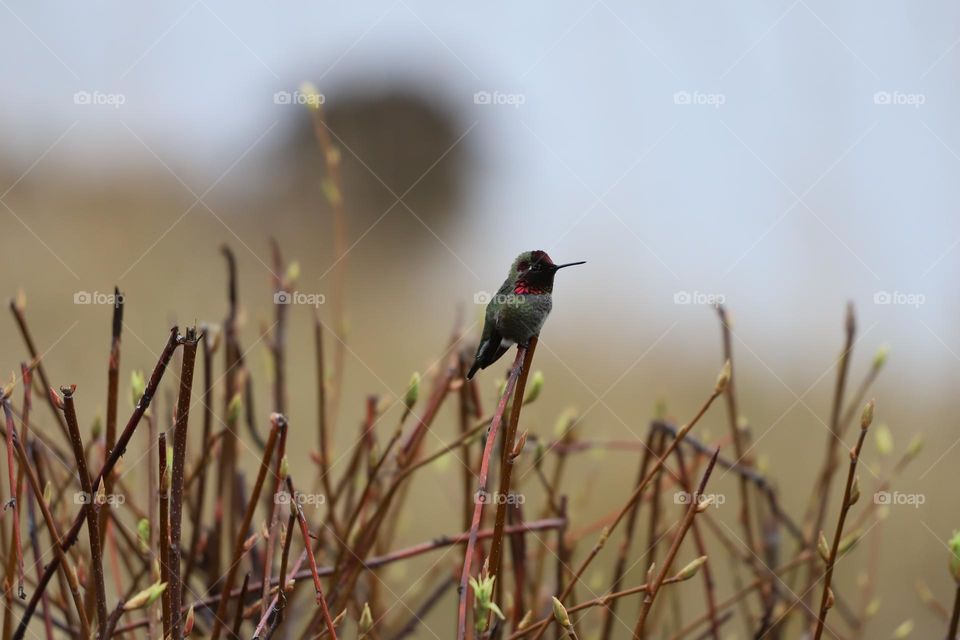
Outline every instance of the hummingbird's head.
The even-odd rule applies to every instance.
[[[512,264],[509,277],[514,282],[514,292],[519,294],[532,293],[551,293],[556,272],[562,268],[585,263],[583,261],[556,265],[545,251],[538,250],[521,253]]]

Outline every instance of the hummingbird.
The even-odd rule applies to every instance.
[[[582,261],[556,265],[545,251],[538,250],[521,253],[513,262],[507,277],[498,291],[487,304],[483,332],[474,361],[465,378],[471,379],[479,369],[484,369],[495,362],[514,344],[526,346],[533,337],[538,335],[552,307],[552,293],[555,273],[560,269],[586,263]]]

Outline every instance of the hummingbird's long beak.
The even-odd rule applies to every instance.
[[[587,262],[585,261],[580,261],[576,262],[573,262],[554,266],[554,271],[567,267],[572,266],[584,264]]]

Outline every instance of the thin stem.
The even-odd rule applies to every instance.
[[[478,482],[477,496],[487,493],[489,469],[495,442],[502,422],[508,400],[512,396],[521,371],[527,348],[518,345],[516,357],[508,378],[507,383],[492,420],[482,456]],[[471,574],[471,564],[480,527],[485,500],[475,499],[474,513],[470,531],[471,533],[465,552],[459,587],[458,629],[457,636],[458,640],[466,638],[468,589],[468,580]]]
[[[76,573],[69,561],[53,515],[43,496],[43,490],[35,470],[29,463],[26,452],[12,427],[14,422],[12,410],[8,399],[3,399],[2,404],[8,429],[14,434],[13,442],[20,460],[20,466],[24,469],[37,503],[40,507],[43,518],[53,543],[53,547],[57,563],[51,562],[49,566],[59,567],[68,584],[79,619],[82,637],[86,638],[90,637],[90,629],[84,606]],[[32,611],[29,605],[14,635],[15,640],[23,637],[26,627],[25,622]],[[37,601],[45,591],[45,587],[50,578],[45,580],[43,576],[39,582],[35,595]]]
[[[661,586],[678,552],[685,535],[693,524],[695,516],[704,508],[700,501],[719,454],[719,447],[709,463],[702,477],[696,492],[691,498],[689,506],[679,529],[656,577],[651,584],[641,605],[641,611],[633,633],[634,640],[642,640],[645,636],[645,623]]]
[[[850,460],[847,480],[844,492],[843,501],[825,573],[819,613],[817,619],[814,640],[820,640],[824,629],[827,612],[830,607],[830,602],[832,594],[830,587],[842,537],[844,524],[850,508],[857,499],[852,495],[856,479],[856,472],[860,454],[872,418],[874,401],[870,401],[865,410],[860,432],[856,445],[850,452]]]
[[[60,387],[64,416],[67,423],[84,499],[82,503],[89,505],[87,512],[87,523],[98,618],[98,628],[102,636],[107,618],[107,609],[103,563],[98,514],[101,507],[88,469],[74,403],[74,387]]]
[[[260,495],[279,432],[287,427],[286,419],[277,413],[270,417],[272,426],[261,461],[259,470],[253,490],[248,500],[242,523],[238,531],[233,550],[233,555],[224,580],[222,589],[224,593],[229,593],[233,586],[237,570],[244,553],[244,545]],[[222,598],[216,612],[210,636],[212,640],[218,640],[225,615],[228,599]]]
[[[495,534],[491,541],[489,560],[491,576],[498,577],[501,567],[501,550],[503,542],[503,530],[505,526],[510,487],[515,458],[520,453],[515,451],[517,431],[527,381],[530,371],[534,354],[538,341],[538,336],[534,336],[526,346],[520,372],[513,395],[510,418],[505,431],[501,449],[499,494],[501,499],[497,500],[494,529]]]
[[[169,582],[166,592],[170,594],[170,608],[173,615],[171,630],[172,637],[178,639],[182,637],[183,621],[179,613],[181,606],[184,585],[181,580],[181,543],[187,437],[195,361],[199,338],[195,326],[187,329],[183,344],[179,394],[178,395],[176,419],[174,426],[170,505],[169,577]],[[165,538],[161,543],[166,544]]]
[[[316,600],[321,609],[323,619],[330,637],[336,640],[336,631],[324,595],[317,568],[316,560],[313,551],[311,538],[306,520],[293,486],[291,477],[287,475],[287,484],[291,502],[291,508],[295,513],[302,534],[316,593]]]

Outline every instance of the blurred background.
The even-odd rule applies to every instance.
[[[679,421],[687,419],[710,390],[722,360],[719,325],[712,304],[721,300],[732,313],[741,409],[758,441],[757,454],[799,518],[824,449],[846,301],[855,304],[859,328],[851,373],[858,384],[881,345],[890,345],[889,363],[875,387],[878,421],[888,424],[898,450],[922,432],[925,450],[894,486],[903,493],[924,495],[922,506],[892,505],[885,523],[877,589],[884,602],[867,637],[884,637],[905,619],[914,620],[916,637],[935,637],[944,627],[914,593],[920,576],[946,606],[953,589],[945,541],[960,522],[956,470],[960,456],[956,388],[960,375],[959,121],[960,5],[948,2],[782,0],[736,3],[549,2],[454,4],[422,0],[276,5],[197,0],[149,6],[111,1],[57,5],[7,0],[0,2],[0,77],[6,90],[0,94],[0,257],[5,295],[26,291],[30,324],[55,384],[76,382],[80,407],[90,418],[104,406],[110,305],[74,303],[77,292],[108,294],[117,284],[127,297],[123,370],[151,367],[172,322],[221,321],[226,313],[225,265],[218,247],[230,244],[239,260],[245,341],[261,407],[268,408],[268,351],[257,339],[273,318],[270,237],[300,266],[299,292],[330,295],[335,257],[331,212],[320,189],[323,170],[300,82],[315,82],[342,157],[348,218],[346,376],[336,449],[341,455],[353,442],[367,395],[401,396],[411,372],[430,369],[442,355],[460,306],[473,336],[479,335],[482,293],[496,290],[518,252],[543,248],[557,261],[588,260],[588,265],[561,273],[535,365],[547,379],[543,397],[525,416],[525,428],[552,438],[554,420],[568,405],[579,410],[578,435],[593,439],[638,440],[660,396]],[[571,515],[585,523],[619,506],[634,474],[636,454],[609,452],[587,458],[570,479]],[[289,365],[292,425],[304,425],[303,447],[292,452],[292,464],[308,466],[315,416],[311,306],[291,312]],[[409,542],[459,529],[458,486],[419,480],[420,508],[400,537]],[[26,353],[10,316],[0,332],[1,365],[14,370]],[[870,446],[863,481],[871,488],[892,466]],[[506,360],[479,377],[486,404],[492,405]],[[727,433],[725,412],[713,410],[700,433],[707,440]],[[432,445],[451,439],[457,427],[452,412],[439,422]],[[867,545],[838,579],[852,591]],[[458,471],[440,466],[428,472],[439,480]],[[717,491],[734,490],[730,476],[718,479]],[[385,579],[414,584],[413,577],[384,573]],[[452,606],[434,623],[446,632]]]

